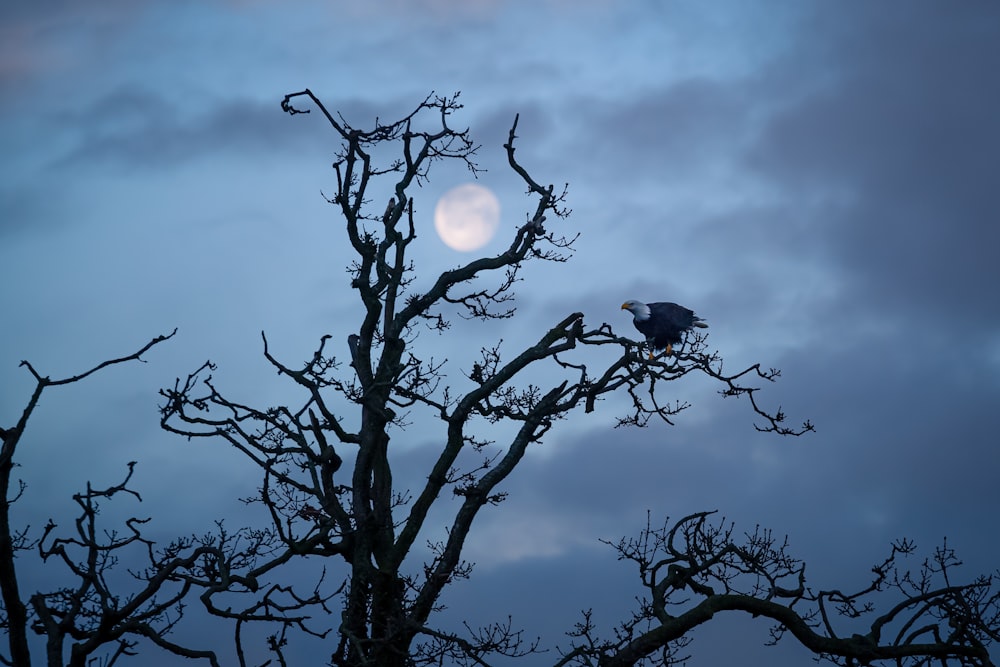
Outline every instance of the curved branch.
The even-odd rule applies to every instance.
[[[989,576],[960,587],[947,582],[947,568],[955,563],[947,550],[937,550],[933,562],[925,562],[919,573],[897,573],[896,557],[912,552],[912,543],[894,544],[891,556],[873,568],[874,582],[856,593],[846,594],[836,591],[813,593],[805,583],[805,564],[787,555],[787,541],[779,541],[760,527],[737,543],[731,524],[708,521],[714,512],[698,512],[657,530],[648,526],[636,539],[624,539],[614,545],[620,558],[635,562],[651,599],[615,633],[617,640],[598,641],[587,618],[575,636],[587,640],[572,647],[573,664],[589,664],[593,658],[603,667],[632,665],[646,659],[666,665],[678,642],[686,642],[691,631],[726,610],[769,619],[777,624],[771,632],[774,642],[789,634],[813,654],[844,666],[866,664],[878,661],[919,664],[956,662],[963,665],[992,665],[988,648],[1000,625],[1000,595]],[[869,598],[889,587],[906,598],[871,623],[868,634],[839,637],[824,611],[821,624],[815,619],[825,600],[838,603],[841,614],[855,620],[875,607]],[[899,625],[895,639],[887,642],[880,638],[888,624]],[[934,584],[935,574],[944,580],[944,586]],[[783,586],[785,580],[794,581],[794,587]]]

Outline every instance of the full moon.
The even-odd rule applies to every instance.
[[[458,186],[446,192],[437,203],[434,214],[435,228],[443,242],[454,250],[465,252],[476,250],[485,245],[493,236],[499,224],[500,212],[499,201],[489,188],[473,183]]]

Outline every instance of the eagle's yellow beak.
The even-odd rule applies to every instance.
[[[627,303],[623,303],[621,307],[621,309],[627,309],[628,305]]]

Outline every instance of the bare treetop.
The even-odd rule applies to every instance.
[[[305,391],[304,401],[295,407],[253,409],[225,397],[208,374],[215,368],[208,364],[164,392],[163,427],[189,437],[217,437],[229,441],[265,471],[264,504],[270,507],[278,535],[301,553],[342,557],[351,568],[337,664],[360,664],[363,655],[381,664],[420,635],[443,638],[429,623],[444,586],[468,572],[460,554],[479,511],[504,499],[499,485],[514,471],[529,447],[547,435],[558,420],[579,408],[591,413],[601,397],[618,391],[629,397],[634,411],[619,418],[619,424],[646,425],[652,416],[668,423],[688,404],[661,398],[662,388],[695,371],[718,381],[723,395],[747,397],[752,410],[764,420],[759,429],[794,436],[813,429],[807,421],[800,429],[784,426],[782,413],[761,408],[747,379],[772,381],[779,372],[754,366],[734,374],[723,373],[720,355],[708,352],[704,336],[693,336],[673,353],[646,359],[640,342],[617,335],[608,324],[588,327],[583,312],[565,313],[524,349],[504,355],[495,341],[478,345],[479,353],[461,372],[473,385],[460,390],[446,377],[443,363],[423,355],[414,335],[415,324],[448,334],[447,309],[457,307],[465,317],[484,320],[514,316],[513,291],[521,267],[530,260],[565,261],[575,236],[553,231],[546,219],[567,220],[566,190],[540,184],[516,158],[517,116],[504,146],[509,164],[536,203],[504,251],[472,260],[439,274],[424,292],[410,291],[413,268],[407,253],[422,223],[414,214],[413,187],[429,177],[432,163],[446,159],[462,161],[475,174],[477,147],[466,130],[452,129],[453,114],[461,108],[456,97],[429,96],[402,119],[361,130],[329,111],[310,90],[287,95],[281,107],[293,116],[319,109],[341,142],[333,163],[337,192],[327,200],[339,209],[354,254],[350,285],[361,302],[357,321],[323,338],[308,363],[297,367],[278,360],[264,338],[266,359]],[[408,494],[394,488],[389,427],[406,427],[401,412],[418,408],[440,421],[442,445],[421,489]],[[411,563],[414,547],[439,529],[426,525],[432,509],[447,490],[461,499],[431,560],[415,569]],[[383,206],[368,198],[379,178],[392,180],[392,195]],[[503,442],[481,436],[478,421],[509,427]],[[593,345],[612,352],[616,360],[608,365],[587,360]],[[396,159],[377,165],[372,154],[384,155],[391,146],[398,151]],[[482,453],[481,464],[462,467],[468,452]],[[522,382],[528,371],[546,383]],[[312,104],[307,110],[293,106],[304,97]],[[345,475],[340,466],[352,459],[355,467]],[[470,352],[464,339],[451,348]],[[347,350],[348,361],[340,363],[337,350]]]

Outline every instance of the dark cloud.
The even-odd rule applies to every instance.
[[[126,85],[109,92],[83,108],[55,113],[51,119],[53,125],[70,129],[77,137],[75,144],[58,162],[65,168],[106,164],[150,170],[174,166],[210,156],[226,155],[261,158],[323,146],[333,147],[333,141],[317,140],[316,128],[302,122],[296,123],[280,111],[281,94],[276,91],[272,100],[263,101],[246,99],[214,100],[196,98],[182,99],[169,97],[142,86]]]
[[[748,166],[793,189],[829,197],[834,204],[827,213],[819,212],[818,241],[830,244],[855,290],[864,290],[874,310],[907,309],[927,327],[948,328],[955,323],[1000,326],[1000,306],[996,300],[983,300],[978,286],[1000,282],[1000,265],[994,259],[1000,243],[1000,205],[995,178],[1000,171],[1000,86],[985,64],[1000,59],[1000,45],[993,37],[1000,15],[994,8],[970,11],[918,3],[902,16],[886,7],[868,10],[868,21],[836,12],[823,16],[835,26],[819,31],[820,41],[832,31],[843,40],[826,46],[826,80],[809,86],[769,120],[748,156]],[[787,74],[796,76],[794,64],[785,64]]]
[[[16,234],[36,234],[40,228],[47,225],[44,221],[64,219],[60,202],[52,197],[49,189],[37,185],[23,186],[14,189],[0,185],[0,237],[10,239]]]
[[[746,119],[747,108],[738,88],[723,81],[706,78],[693,78],[672,82],[659,88],[612,101],[593,99],[580,102],[575,106],[585,110],[582,120],[589,126],[585,141],[592,147],[591,159],[593,165],[616,165],[616,169],[626,170],[644,179],[663,179],[664,184],[716,162],[722,150],[728,152],[737,144]]]

